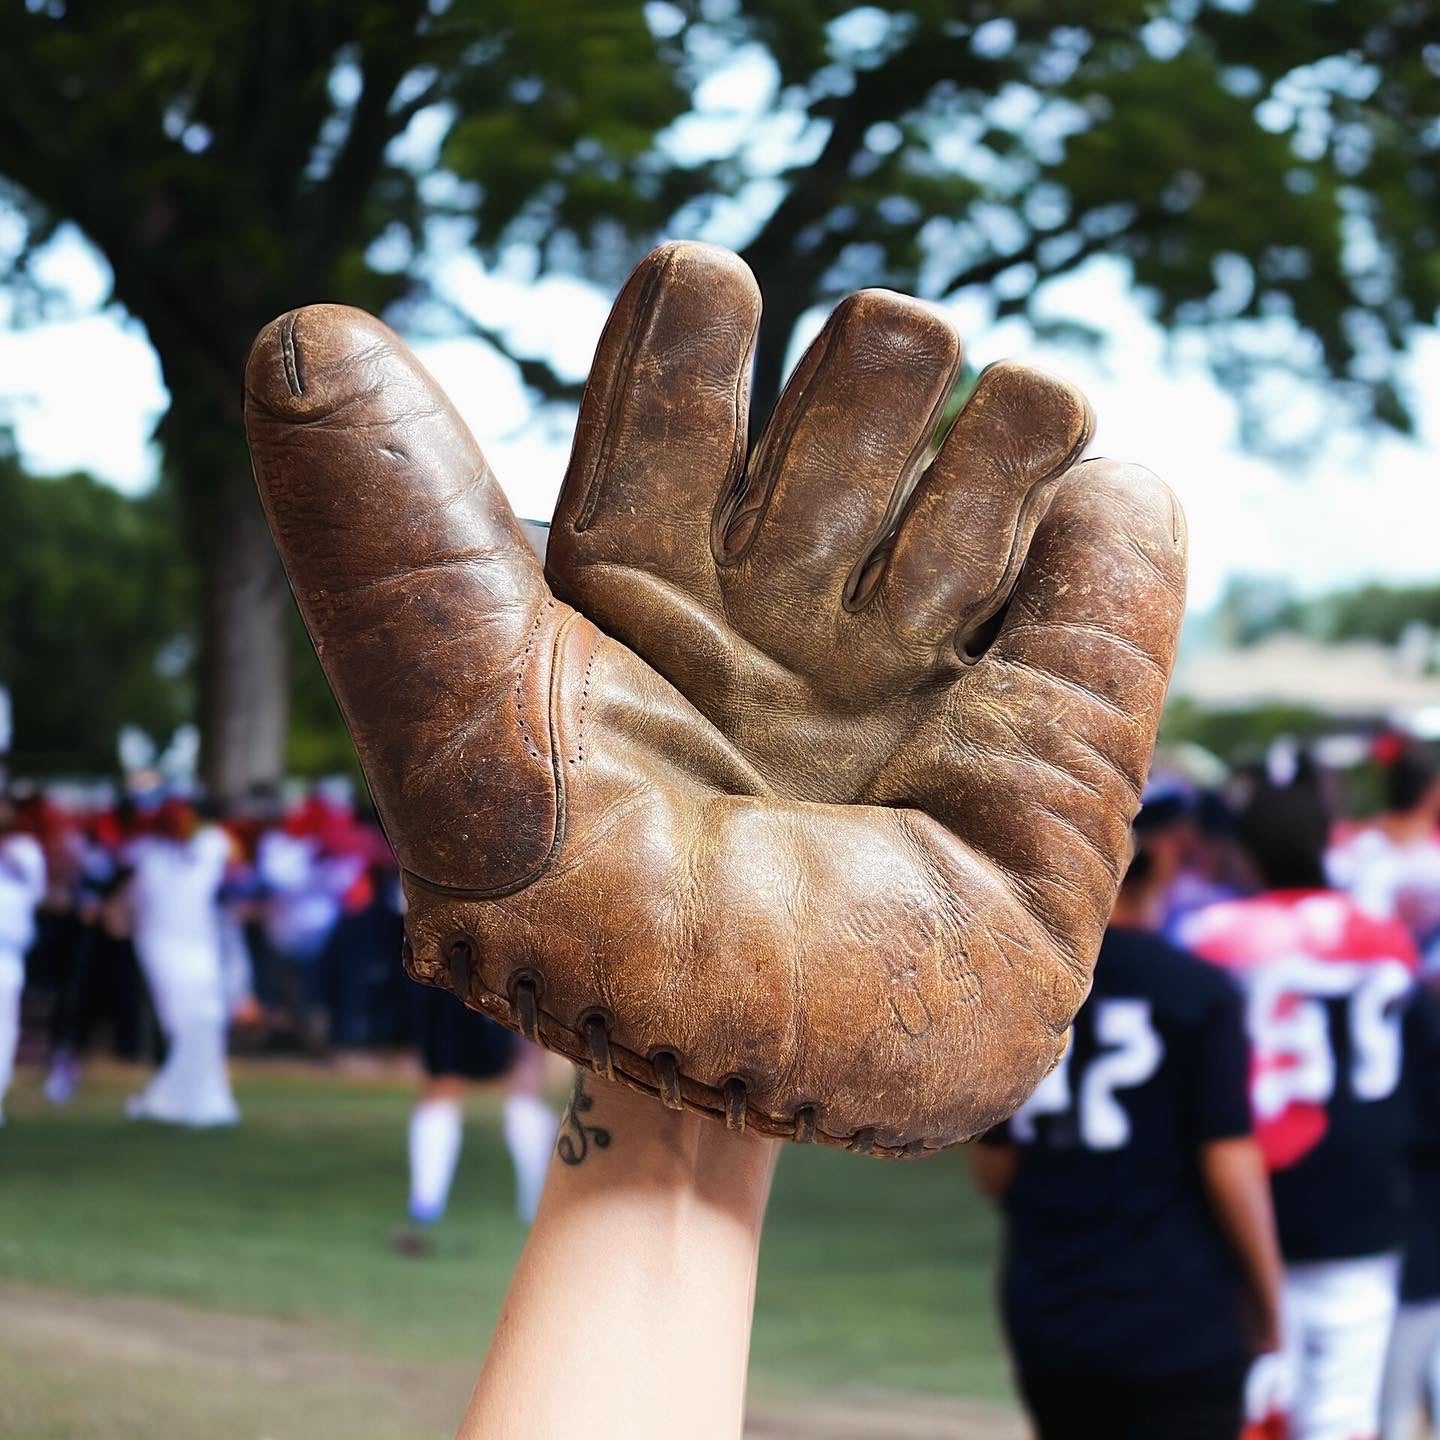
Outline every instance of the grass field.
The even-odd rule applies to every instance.
[[[473,1101],[459,1180],[434,1256],[407,1261],[386,1249],[404,1203],[403,1140],[410,1090],[404,1082],[258,1072],[244,1073],[237,1088],[246,1118],[238,1131],[195,1134],[127,1123],[118,1114],[130,1077],[108,1075],[63,1112],[44,1108],[30,1075],[15,1090],[0,1141],[0,1435],[15,1437],[241,1434],[379,1436],[444,1433],[458,1415],[524,1236],[510,1209],[510,1178],[492,1098]],[[914,1166],[889,1165],[816,1149],[790,1149],[782,1159],[762,1256],[752,1371],[758,1405],[786,1414],[850,1391],[875,1397],[958,1396],[1003,1403],[1009,1391],[990,1301],[994,1225],[954,1153]]]

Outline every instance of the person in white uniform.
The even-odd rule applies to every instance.
[[[1399,921],[1409,930],[1428,971],[1440,967],[1440,761],[1431,747],[1412,742],[1399,744],[1385,762],[1383,774],[1386,809],[1366,823],[1339,830],[1325,859],[1331,885],[1348,892],[1368,914]]]
[[[227,1073],[226,1040],[228,1019],[219,894],[231,853],[230,840],[218,826],[198,825],[190,808],[172,801],[163,806],[155,830],[131,843],[127,856],[131,868],[130,893],[135,948],[168,1048],[165,1062],[146,1088],[127,1102],[128,1115],[195,1127],[233,1124],[240,1118]]]
[[[0,794],[0,1125],[4,1120],[4,1101],[12,1078],[20,1034],[20,1006],[24,983],[26,954],[36,937],[35,913],[46,892],[46,869],[43,851],[33,836],[14,830],[14,806],[8,798]]]

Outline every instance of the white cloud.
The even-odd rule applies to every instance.
[[[1176,491],[1188,515],[1191,543],[1191,604],[1200,609],[1214,602],[1228,577],[1238,573],[1282,575],[1307,592],[1363,580],[1440,580],[1440,469],[1435,461],[1440,422],[1440,335],[1428,331],[1416,345],[1412,366],[1415,391],[1424,407],[1416,440],[1339,432],[1300,468],[1246,453],[1239,445],[1237,405],[1196,363],[1167,365],[1165,340],[1126,293],[1121,266],[1101,261],[1054,288],[1054,309],[1092,323],[1112,338],[1097,355],[1035,344],[1020,321],[985,330],[984,308],[973,299],[955,309],[977,366],[1012,354],[1063,375],[1084,389],[1098,415],[1092,453],[1141,463],[1162,476]]]
[[[159,457],[151,435],[169,403],[156,356],[140,326],[108,313],[48,324],[24,331],[0,331],[0,422],[12,425],[25,463],[42,474],[86,470],[133,494],[153,482]]]

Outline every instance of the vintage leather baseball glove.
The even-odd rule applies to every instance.
[[[753,276],[727,251],[686,243],[653,252],[625,286],[600,343],[542,573],[482,455],[445,397],[393,333],[363,312],[322,305],[284,315],[258,337],[247,368],[246,420],[259,486],[299,604],[350,728],[405,877],[409,970],[546,1046],[679,1106],[765,1133],[889,1156],[925,1154],[1007,1117],[1058,1060],[1123,870],[1183,607],[1185,529],[1173,496],[1145,471],[1105,461],[1076,465],[1092,427],[1086,403],[1070,386],[1015,364],[989,368],[948,433],[940,434],[962,347],[947,320],[922,304],[877,290],[844,301],[802,361],[747,461],[747,383],[760,306]]]

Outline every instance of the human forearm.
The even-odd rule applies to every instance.
[[[986,1198],[997,1202],[1001,1201],[1014,1181],[1019,1159],[1019,1151],[1017,1145],[976,1142],[967,1147],[967,1157],[972,1176],[978,1189]]]
[[[1201,1166],[1210,1203],[1219,1223],[1241,1263],[1253,1315],[1253,1342],[1257,1352],[1273,1351],[1280,1345],[1280,1313],[1283,1266],[1278,1245],[1268,1174],[1259,1147],[1248,1136],[1212,1142],[1201,1148]]]
[[[654,1100],[584,1075],[566,1113],[541,1206],[460,1431],[461,1440],[531,1440],[583,1431],[591,1439],[687,1436],[731,1440],[740,1433],[759,1239],[777,1147],[691,1115],[659,1109]]]

